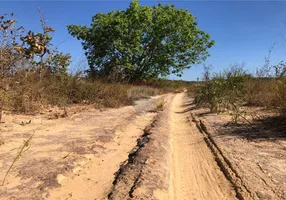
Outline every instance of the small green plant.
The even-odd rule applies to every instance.
[[[234,124],[238,124],[240,118],[241,119],[244,121],[245,121],[250,125],[252,125],[252,122],[246,118],[247,114],[248,113],[244,110],[241,110],[241,108],[237,107],[231,115],[232,115],[232,121]]]

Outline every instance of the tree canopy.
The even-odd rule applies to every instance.
[[[180,76],[185,68],[189,68],[194,64],[202,63],[209,55],[207,50],[213,46],[214,42],[208,34],[198,28],[196,18],[188,10],[178,9],[173,5],[166,5],[158,4],[158,6],[140,6],[138,0],[134,0],[126,10],[120,10],[112,11],[106,14],[98,13],[92,17],[91,27],[78,25],[68,25],[68,30],[71,35],[82,41],[83,48],[86,52],[88,63],[90,68],[88,71],[90,76],[96,76],[108,78],[117,81],[127,81],[129,82],[173,74]]]

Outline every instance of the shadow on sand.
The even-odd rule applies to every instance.
[[[286,118],[284,117],[278,116],[274,116],[272,117],[268,117],[260,119],[255,119],[252,124],[246,123],[238,124],[230,123],[224,124],[217,135],[229,135],[241,137],[250,140],[286,140]]]

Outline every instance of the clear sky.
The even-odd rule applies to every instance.
[[[146,5],[154,5],[160,2],[166,4],[175,4],[177,8],[181,8],[188,9],[191,13],[197,17],[199,28],[210,34],[217,44],[210,51],[211,55],[204,64],[213,66],[213,71],[218,71],[226,68],[231,64],[237,63],[239,64],[244,63],[246,69],[250,72],[255,72],[256,68],[262,66],[264,62],[264,58],[268,53],[268,49],[275,43],[274,49],[272,53],[272,62],[274,63],[285,59],[286,49],[286,2],[280,1],[191,1],[187,0],[173,1],[154,1],[141,0],[139,4]],[[80,42],[69,35],[66,26],[69,24],[90,24],[92,16],[99,12],[107,12],[116,9],[126,9],[129,5],[130,1],[110,0],[101,1],[96,0],[92,1],[0,1],[0,14],[13,12],[16,16],[17,22],[28,30],[40,31],[39,14],[37,8],[42,7],[48,25],[54,28],[56,32],[53,35],[53,44],[58,45],[59,50],[71,53],[73,60],[72,68],[87,67],[84,61],[84,57]],[[197,65],[186,71],[181,79],[188,80],[196,80],[197,77],[201,77],[203,69],[202,65]],[[175,76],[169,76],[171,80]]]

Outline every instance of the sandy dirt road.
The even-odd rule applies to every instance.
[[[35,123],[19,129],[15,125],[10,128],[4,136],[6,143],[0,147],[1,163],[1,178],[9,166],[15,153],[14,149],[21,143],[22,138],[27,138],[32,130],[37,130],[31,149],[24,154],[11,171],[4,186],[0,187],[0,199],[15,199],[19,200],[28,199],[73,200],[98,200],[113,199],[117,200],[134,199],[190,200],[195,199],[236,199],[235,192],[231,185],[219,168],[214,157],[194,123],[190,123],[187,119],[190,113],[184,112],[186,108],[186,93],[178,93],[150,99],[139,102],[136,106],[131,106],[118,109],[113,109],[102,112],[95,110],[84,111],[70,118],[43,122],[41,127]],[[163,111],[154,112],[154,107],[159,105],[163,97],[165,102]],[[10,134],[17,131],[17,134]]]
[[[117,109],[109,109],[102,111],[95,109],[88,109],[66,118],[53,120],[49,120],[42,116],[33,117],[20,115],[14,116],[5,116],[5,124],[2,125],[0,133],[4,141],[4,145],[0,145],[0,177],[1,183],[5,175],[13,160],[23,145],[23,141],[30,137],[31,133],[35,133],[28,150],[21,155],[10,171],[3,186],[0,186],[0,199],[34,200],[47,199],[71,199],[75,200],[104,199],[106,198],[114,179],[114,174],[119,168],[121,163],[128,158],[128,154],[132,148],[136,145],[136,139],[142,134],[143,130],[153,119],[156,113],[149,112],[160,98],[160,96],[146,100],[140,100],[133,106],[129,106]],[[31,123],[24,126],[21,122],[31,120]]]
[[[186,108],[185,103],[185,92],[173,95],[169,95],[166,99],[164,110],[157,115],[151,129],[147,130],[146,138],[147,142],[140,146],[125,165],[121,167],[110,196],[110,199],[153,199],[190,200],[194,199],[203,200],[212,199],[216,200],[227,199],[236,199],[236,193],[218,166],[213,155],[204,140],[203,135],[199,132],[194,123],[188,121],[189,112],[183,112]]]
[[[173,181],[174,199],[178,200],[199,199],[236,199],[231,185],[226,179],[220,170],[212,154],[204,141],[201,133],[197,129],[194,124],[190,124],[187,119],[189,113],[184,113],[183,101],[185,93],[182,93],[175,96],[171,109],[171,122],[173,154],[172,153],[173,163]]]

